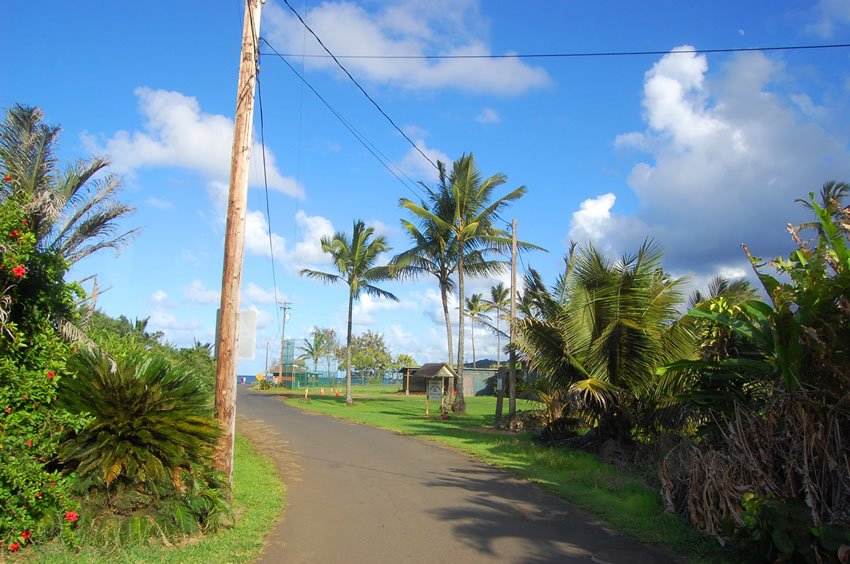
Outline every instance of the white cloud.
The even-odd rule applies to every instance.
[[[295,217],[296,224],[301,234],[301,240],[296,243],[292,255],[291,260],[295,268],[299,268],[329,264],[329,256],[321,250],[321,237],[332,237],[334,233],[334,228],[330,220],[321,216],[311,216],[302,210],[298,210]]]
[[[183,288],[183,295],[189,302],[203,304],[216,304],[220,302],[220,294],[218,290],[211,289],[206,287],[201,280],[195,279],[187,286]]]
[[[168,300],[168,296],[166,292],[162,290],[157,290],[152,296],[152,302],[157,303],[166,303]]]
[[[438,172],[435,166],[438,160],[443,162],[450,166],[452,160],[444,153],[437,149],[427,147],[425,141],[421,139],[416,139],[415,143],[419,150],[413,148],[409,149],[400,162],[399,167],[415,179],[422,178],[432,182],[438,180]]]
[[[338,55],[434,55],[488,55],[493,53],[484,39],[485,31],[477,1],[460,2],[408,0],[390,5],[378,5],[376,12],[369,12],[360,5],[343,1],[322,3],[307,11],[305,19],[332,52]],[[415,90],[434,90],[448,88],[486,94],[515,95],[548,85],[551,81],[544,68],[531,66],[519,59],[510,57],[495,59],[346,59],[344,64],[355,76],[364,77],[373,82]],[[264,14],[267,36],[280,52],[301,53],[305,48],[303,27],[287,9],[269,3]],[[323,57],[305,59],[309,67],[331,71],[344,78],[332,60]],[[324,51],[311,36],[306,36],[306,54],[325,55]]]
[[[139,100],[140,111],[145,119],[144,131],[119,131],[102,145],[90,135],[84,135],[84,142],[92,152],[110,154],[114,171],[129,174],[146,167],[178,167],[194,171],[211,181],[224,182],[229,178],[233,132],[233,121],[228,117],[202,112],[197,99],[178,92],[139,87],[134,92]],[[303,190],[292,178],[284,177],[276,166],[275,156],[267,149],[266,158],[269,187],[294,197],[303,197]],[[259,145],[255,143],[251,164],[252,170],[260,171],[262,151]],[[248,176],[252,179],[261,179],[262,175],[255,173]]]
[[[195,319],[187,320],[180,319],[173,314],[160,309],[155,309],[151,314],[148,323],[149,327],[155,331],[163,331],[167,336],[176,332],[178,333],[193,332],[199,330],[201,326],[199,322]]]
[[[374,324],[376,320],[374,314],[377,312],[416,309],[416,303],[408,300],[395,301],[383,298],[374,297],[366,293],[362,293],[359,299],[354,305],[352,313],[354,323],[359,326],[366,326]]]
[[[616,196],[610,192],[584,201],[580,204],[580,209],[572,214],[572,220],[568,238],[573,241],[596,240],[602,236],[611,220],[611,215],[610,211],[616,200]]]
[[[776,256],[788,250],[788,237],[783,225],[803,219],[803,211],[794,201],[808,191],[816,191],[825,180],[850,176],[847,134],[830,132],[806,115],[806,93],[794,93],[794,98],[772,89],[772,80],[780,68],[763,54],[749,53],[736,57],[713,76],[708,73],[708,57],[691,53],[665,55],[645,75],[643,104],[647,130],[618,136],[616,142],[622,146],[632,145],[649,153],[648,161],[635,164],[627,180],[638,199],[637,211],[629,215],[617,215],[613,193],[585,201],[573,215],[569,236],[594,239],[617,251],[634,251],[647,235],[661,242],[667,250],[666,263],[677,270],[707,273],[741,261],[740,242],[745,242],[759,256]],[[813,105],[809,108],[826,117],[833,114],[831,109]]]
[[[497,111],[493,109],[488,107],[483,109],[475,118],[478,123],[485,124],[495,124],[501,122],[501,118]]]
[[[247,212],[246,219],[244,244],[246,250],[255,254],[263,256],[271,256],[273,249],[275,257],[285,258],[286,252],[286,242],[284,238],[274,233],[270,235],[267,221],[263,212],[259,211]]]
[[[805,27],[807,32],[825,38],[829,38],[835,35],[838,28],[850,24],[850,1],[846,0],[820,0],[815,7],[814,12],[817,20]]]
[[[250,281],[245,289],[244,296],[246,299],[256,304],[276,304],[276,298],[274,290],[266,290]],[[280,295],[280,301],[285,301],[284,297]]]
[[[174,206],[173,202],[153,197],[151,197],[144,201],[149,206],[161,209],[172,209]]]

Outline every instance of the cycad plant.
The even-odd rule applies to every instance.
[[[164,357],[149,351],[133,351],[113,359],[101,353],[82,350],[68,363],[75,377],[63,379],[59,396],[64,405],[72,412],[89,414],[94,420],[82,431],[70,434],[61,446],[60,455],[68,467],[76,471],[81,480],[108,494],[129,489],[156,497],[184,489],[180,474],[193,468],[204,469],[210,459],[219,430],[209,395],[202,381],[190,368],[179,364],[175,366]]]

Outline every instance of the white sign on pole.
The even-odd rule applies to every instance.
[[[239,313],[238,320],[238,358],[251,360],[255,359],[256,353],[256,334],[257,310],[246,310],[242,309]]]
[[[428,382],[427,396],[430,401],[441,401],[442,395],[442,382],[435,379],[433,379]]]

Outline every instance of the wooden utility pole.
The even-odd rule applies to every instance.
[[[516,389],[515,348],[515,334],[517,283],[517,221],[514,217],[512,224],[512,248],[511,271],[511,287],[510,316],[509,383],[509,421],[513,421],[516,415]]]
[[[235,396],[238,360],[238,318],[242,272],[246,215],[249,161],[253,141],[252,130],[255,85],[256,81],[261,0],[246,0],[238,83],[235,121],[226,226],[220,309],[220,330],[216,345],[217,359],[216,388],[215,398],[216,418],[221,426],[222,433],[217,443],[214,460],[214,467],[226,476],[228,484],[232,486],[233,455],[235,427]]]
[[[280,346],[280,362],[279,375],[281,379],[281,383],[283,382],[284,370],[285,337],[285,327],[287,314],[291,304],[288,302],[278,302],[278,306],[283,310],[282,319],[281,337]]]

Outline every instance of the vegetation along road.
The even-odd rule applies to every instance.
[[[464,562],[674,562],[673,558],[661,550],[640,544],[605,528],[575,507],[510,474],[475,461],[441,446],[382,430],[308,413],[286,406],[278,398],[239,388],[240,431],[261,438],[260,444],[276,456],[287,487],[287,506],[284,518],[271,535],[262,562]]]

